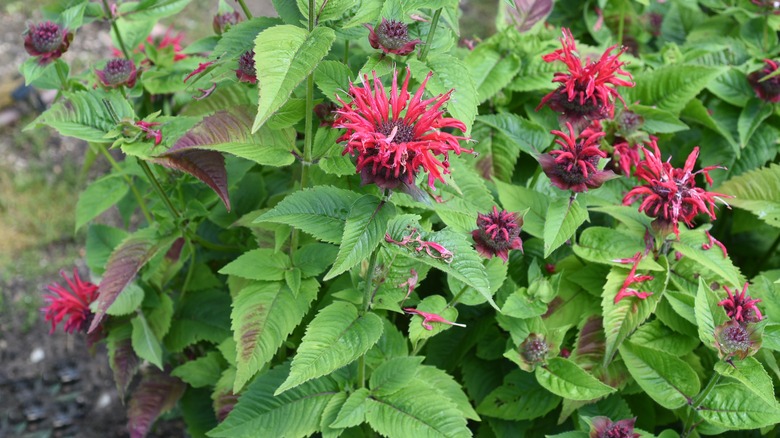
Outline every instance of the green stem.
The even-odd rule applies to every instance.
[[[180,218],[180,214],[172,203],[170,199],[165,192],[149,166],[144,160],[138,159],[138,164],[142,169],[152,185],[155,190],[162,199],[164,203],[174,218],[178,220]]]
[[[151,224],[153,220],[144,200],[137,188],[133,182],[131,177],[123,173],[121,168],[115,159],[110,154],[106,148],[101,145],[95,145],[104,156],[110,164],[113,169],[118,173],[121,174],[131,190],[147,223]]]
[[[226,245],[222,245],[211,242],[198,235],[195,233],[187,233],[188,237],[202,246],[207,249],[223,252],[237,252],[242,251],[240,247]]]
[[[620,15],[618,27],[618,43],[622,45],[623,43],[624,30],[625,20],[625,4],[621,4],[620,13]]]
[[[693,422],[695,418],[695,413],[705,399],[716,385],[720,379],[720,374],[715,371],[704,389],[691,401],[688,415],[685,421],[681,438],[685,438],[692,433],[695,428]]]
[[[366,314],[370,309],[372,290],[371,286],[373,282],[374,271],[376,270],[376,263],[379,251],[378,250],[374,250],[369,260],[368,269],[366,273],[363,295],[362,309],[360,313],[361,316]],[[358,360],[358,380],[361,388],[365,388],[365,374],[365,355],[361,355]]]
[[[350,43],[348,39],[345,39],[344,56],[344,64],[348,65],[349,63],[349,49]]]
[[[113,15],[110,7],[107,0],[103,0],[103,3],[105,10],[110,22],[120,48],[126,59],[131,59],[130,55],[124,43]]]
[[[183,300],[190,283],[193,274],[195,269],[194,268],[196,261],[196,254],[194,245],[192,243],[191,239],[187,239],[186,242],[188,248],[190,252],[190,265],[183,284],[179,298],[181,300]]]
[[[69,91],[69,86],[67,74],[64,70],[63,66],[64,64],[58,60],[55,63],[55,69],[58,75],[60,81],[62,85],[63,91]]]
[[[253,16],[251,12],[247,6],[244,0],[237,0],[240,5],[244,13],[248,20],[252,20]]]
[[[455,306],[461,297],[465,292],[468,288],[468,287],[469,286],[465,285],[463,287],[453,298],[447,305],[444,309]]]
[[[438,8],[435,12],[431,22],[431,27],[428,35],[425,44],[420,51],[419,60],[424,62],[429,52],[440,16],[442,12],[443,8]]]

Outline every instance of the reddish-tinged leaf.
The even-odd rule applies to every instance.
[[[120,394],[124,399],[124,395],[132,379],[138,370],[139,363],[139,359],[132,347],[129,326],[125,325],[112,331],[108,338],[108,343],[109,363],[113,372],[115,383]]]
[[[211,187],[224,203],[227,210],[231,210],[227,186],[227,172],[225,166],[225,160],[221,153],[214,151],[194,149],[185,147],[179,148],[175,145],[169,150],[151,161],[161,165],[187,173],[194,176]]]
[[[221,423],[228,416],[235,406],[239,397],[229,390],[225,392],[222,392],[215,396],[213,403],[214,410],[218,421]]]
[[[171,409],[176,403],[185,391],[186,386],[182,381],[167,374],[153,367],[149,367],[145,372],[139,385],[133,393],[129,402],[128,413],[128,432],[131,438],[142,438],[146,436],[152,423],[163,413]]]
[[[551,12],[553,5],[553,0],[514,0],[516,10],[510,8],[510,13],[515,25],[520,32],[525,32],[529,30],[538,22],[544,19]]]
[[[113,251],[107,263],[105,272],[98,289],[97,310],[88,331],[90,333],[98,327],[107,310],[125,288],[133,279],[138,272],[166,243],[170,243],[172,239],[166,239],[162,242],[156,240],[156,229],[148,228],[139,231],[128,237]]]

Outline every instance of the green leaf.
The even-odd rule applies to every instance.
[[[693,99],[687,104],[682,113],[683,118],[697,123],[709,129],[718,134],[725,139],[732,148],[735,154],[740,153],[740,147],[728,126],[725,126],[714,119],[709,109],[703,105],[699,99]]]
[[[546,365],[537,367],[535,373],[538,383],[552,393],[570,400],[580,400],[584,401],[598,399],[617,390],[603,383],[568,359],[554,357],[547,360]]]
[[[353,192],[329,186],[318,186],[306,190],[295,192],[284,199],[271,210],[259,217],[255,222],[269,222],[287,224],[310,234],[320,240],[331,243],[340,243],[344,230],[344,226],[352,205],[360,196]]]
[[[279,283],[255,283],[241,290],[234,300],[231,316],[233,335],[236,345],[237,370],[233,393],[238,393],[247,381],[252,377],[270,360],[287,337],[301,321],[307,312],[318,291],[318,283],[312,279],[302,280],[301,289],[297,295],[288,288]]]
[[[172,352],[181,352],[184,348],[197,342],[203,341],[218,343],[231,336],[230,325],[230,297],[225,291],[217,290],[202,290],[191,294],[180,303],[167,335],[164,341],[166,348]]]
[[[737,125],[738,129],[740,145],[743,149],[748,146],[749,141],[756,130],[766,119],[774,113],[774,109],[773,105],[761,99],[755,98],[751,98],[740,114]]]
[[[349,86],[352,77],[352,73],[349,67],[342,62],[330,60],[325,60],[318,65],[315,71],[315,83],[326,98],[335,103],[339,103],[336,99],[337,93],[339,91],[347,90]]]
[[[656,402],[667,409],[675,409],[683,406],[699,393],[700,387],[699,378],[691,367],[684,361],[664,352],[633,344],[629,342],[621,345],[619,349],[624,362],[629,371],[641,388]]]
[[[380,434],[391,437],[448,438],[472,437],[463,414],[452,404],[438,394],[422,386],[410,385],[394,393],[385,395],[373,395],[367,399],[366,418],[369,425]]]
[[[279,18],[263,17],[253,17],[252,19],[241,22],[231,26],[229,30],[221,35],[219,41],[212,52],[211,58],[224,57],[227,59],[233,59],[237,58],[244,53],[253,49],[255,40],[258,34],[266,29],[283,23]],[[240,88],[247,89],[246,85],[242,83]],[[202,102],[212,100],[213,95]],[[223,88],[221,83],[219,88]]]
[[[223,360],[219,351],[211,351],[206,355],[190,361],[186,362],[172,370],[171,376],[178,377],[191,386],[197,388],[215,385],[222,373],[224,360]]]
[[[548,309],[548,305],[537,298],[530,296],[526,288],[518,288],[515,292],[508,296],[500,312],[507,316],[521,319],[525,319],[540,316],[546,313]]]
[[[148,361],[156,366],[161,370],[163,369],[162,358],[162,349],[158,338],[155,336],[143,314],[141,312],[131,320],[132,328],[132,334],[131,339],[133,348],[137,355],[141,358]]]
[[[642,129],[649,133],[672,133],[689,129],[688,125],[679,120],[679,118],[670,112],[656,108],[637,104],[629,106],[629,111],[637,114],[645,120],[642,125]]]
[[[351,394],[342,406],[334,422],[330,425],[331,427],[344,428],[355,427],[365,422],[366,400],[370,396],[370,391],[366,388],[359,388]]]
[[[638,252],[644,252],[645,246],[643,235],[623,230],[594,226],[586,228],[580,235],[578,243],[571,248],[578,257],[591,262],[619,267],[626,267],[626,265],[615,260],[631,258]],[[644,257],[639,264],[638,269],[643,270],[662,271],[666,269],[649,257]]]
[[[331,398],[323,412],[320,421],[320,430],[323,438],[338,438],[343,432],[343,428],[335,428],[330,426],[337,418],[338,414],[346,401],[348,396],[346,392],[339,392]]]
[[[714,333],[716,327],[726,322],[727,317],[722,307],[718,306],[719,298],[705,282],[703,278],[699,277],[698,282],[698,288],[695,299],[695,305],[694,309],[696,322],[700,340],[711,349],[715,349],[715,344]]]
[[[504,134],[477,120],[472,131],[472,137],[476,142],[474,148],[479,154],[475,167],[480,173],[481,177],[490,180],[495,178],[502,181],[510,181],[515,168],[515,165],[520,152],[520,148]]]
[[[321,415],[333,396],[339,392],[336,382],[328,377],[308,381],[298,387],[277,396],[274,391],[288,374],[289,366],[284,364],[274,368],[255,379],[242,394],[238,402],[225,420],[206,435],[215,438],[221,438],[303,436],[309,436],[319,429]]]
[[[547,258],[559,247],[573,236],[578,228],[589,218],[587,210],[582,208],[576,200],[572,202],[566,198],[561,198],[553,201],[548,208],[544,226],[544,257]]]
[[[553,135],[548,130],[529,120],[523,118],[512,113],[498,113],[500,114],[480,115],[477,120],[490,126],[502,133],[514,142],[525,153],[535,157],[547,148],[553,142]]]
[[[780,423],[780,411],[776,402],[772,404],[765,402],[762,397],[756,397],[755,393],[741,383],[730,383],[719,383],[705,398],[699,407],[698,414],[707,421],[713,424],[731,429],[754,429],[767,426],[773,426]]]
[[[309,325],[292,362],[290,374],[283,384],[276,390],[275,394],[280,394],[307,381],[330,373],[356,360],[372,347],[379,339],[383,330],[382,319],[372,313],[359,314],[354,305],[345,302],[337,301],[321,310]]]
[[[652,314],[665,291],[668,280],[668,270],[666,258],[659,258],[665,271],[653,273],[654,279],[646,282],[632,285],[631,287],[639,291],[652,292],[650,296],[644,299],[629,296],[624,298],[615,305],[614,300],[629,272],[628,268],[612,267],[607,277],[607,281],[604,286],[602,295],[603,323],[606,340],[606,346],[604,360],[606,365],[611,361],[617,349],[630,334]],[[638,270],[637,275],[644,273]]]
[[[433,366],[427,366],[423,365],[417,369],[417,373],[414,379],[415,384],[423,386],[428,386],[431,392],[436,392],[440,394],[442,398],[451,401],[461,411],[466,418],[471,420],[480,421],[479,416],[473,408],[469,399],[463,391],[461,384],[445,371]]]
[[[423,317],[419,315],[413,315],[409,325],[409,339],[416,346],[420,340],[430,338],[452,327],[450,324],[442,323],[432,323],[424,321]],[[433,295],[425,298],[416,306],[416,309],[423,312],[436,314],[449,321],[453,322],[457,322],[458,312],[454,306],[448,308],[445,298],[439,295]],[[423,323],[431,325],[432,329],[429,330],[423,326]]]
[[[708,250],[703,249],[702,245],[710,242],[702,230],[689,230],[680,228],[680,239],[672,244],[674,250],[678,251],[686,257],[689,257],[714,274],[722,281],[733,286],[744,284],[743,278],[738,269],[733,264],[730,259],[724,256],[722,251],[715,245]]]
[[[316,13],[315,17],[317,22],[330,20],[340,18],[344,13],[361,3],[356,0],[316,0],[314,4],[314,9]],[[306,0],[297,0],[298,7],[303,17],[308,20],[309,14],[309,2]]]
[[[545,220],[549,206],[549,199],[544,195],[531,189],[522,186],[506,184],[496,180],[499,198],[504,208],[509,211],[516,212],[522,212],[528,210],[523,217],[523,231],[539,238],[543,238]]]
[[[365,195],[357,200],[352,206],[346,220],[340,248],[337,256],[330,271],[325,275],[324,280],[328,280],[350,269],[361,261],[369,258],[373,252],[384,238],[389,220],[395,215],[395,208],[393,204],[384,201],[372,195]]]
[[[136,311],[143,301],[145,292],[142,288],[135,283],[130,283],[107,310],[106,313],[111,316],[119,316],[128,315]]]
[[[371,375],[369,385],[372,394],[384,395],[391,394],[403,388],[408,385],[410,380],[414,378],[418,371],[424,358],[422,357],[396,357],[388,360],[378,367]]]
[[[335,38],[335,32],[328,27],[318,26],[310,33],[302,28],[290,25],[278,25],[262,31],[255,40],[255,64],[262,67],[262,74],[258,75],[259,104],[257,114],[251,132],[256,132],[289,98],[296,87],[312,72],[323,57],[328,53]]]
[[[76,207],[76,231],[118,202],[126,195],[129,190],[129,186],[122,181],[116,179],[118,175],[113,174],[97,180],[92,183],[80,194]]]
[[[519,369],[514,369],[504,377],[503,384],[496,388],[485,397],[476,409],[482,415],[511,421],[526,420],[542,417],[557,407],[560,403],[560,398],[541,386],[533,375]]]
[[[41,65],[38,57],[28,57],[20,67],[20,71],[25,80],[25,85],[29,86],[38,79],[46,74],[48,75],[55,71],[56,65],[61,60],[57,60],[51,63],[45,65]]]
[[[454,90],[448,103],[447,110],[453,118],[458,119],[466,125],[466,135],[470,132],[477,114],[478,98],[476,87],[467,67],[462,61],[450,55],[441,53],[432,53],[424,63],[419,61],[415,58],[408,59],[407,64],[411,71],[414,78],[421,82],[431,70],[434,74],[428,82],[427,89],[431,94],[436,95],[444,94]]]
[[[664,325],[660,320],[656,319],[639,327],[628,339],[634,344],[666,352],[678,357],[685,356],[699,346],[699,340],[676,332]]]
[[[723,376],[729,377],[738,381],[748,389],[760,397],[770,405],[775,405],[776,401],[774,393],[774,386],[771,378],[759,361],[752,357],[748,357],[744,359],[733,361],[733,364],[722,361],[717,362],[714,368],[716,372]]]
[[[724,68],[698,65],[671,65],[660,67],[651,71],[642,73],[635,76],[636,87],[624,89],[625,101],[638,102],[646,106],[654,106],[672,113],[677,114],[713,80],[724,72]]]
[[[107,135],[116,128],[116,124],[103,102],[108,101],[119,120],[134,120],[135,115],[132,107],[120,92],[116,90],[107,91],[99,90],[69,92],[63,94],[64,98],[53,105],[23,130],[34,129],[46,124],[58,131],[61,135],[77,138],[88,142],[101,143],[107,143],[111,140]]]
[[[488,45],[479,45],[473,50],[469,52],[464,60],[464,64],[468,69],[472,78],[473,78],[477,89],[478,101],[481,104],[496,94],[512,81],[514,77],[521,69],[521,59],[515,54],[510,52],[503,54],[496,51]]]
[[[749,99],[755,95],[755,94],[745,74],[738,69],[733,67],[728,69],[725,73],[712,80],[707,86],[708,90],[721,99],[737,107],[745,107]]]
[[[282,281],[285,277],[285,272],[291,268],[289,257],[285,254],[264,248],[247,251],[243,254],[222,268],[219,273],[225,275],[231,275],[252,280],[271,281]]]
[[[729,204],[749,211],[770,225],[780,228],[780,165],[772,163],[767,167],[753,170],[733,178],[719,187],[716,191],[734,196],[734,198],[728,200]]]
[[[192,0],[142,0],[144,1],[122,3],[119,9],[121,16],[133,21],[156,21],[169,16],[175,15],[182,11]]]

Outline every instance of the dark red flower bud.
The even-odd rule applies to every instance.
[[[369,39],[370,45],[375,49],[380,49],[385,53],[391,53],[403,56],[409,54],[414,51],[416,45],[422,43],[420,39],[412,40],[409,39],[407,25],[399,21],[393,20],[388,20],[383,18],[379,26],[375,29],[369,24],[363,25],[370,30]]]
[[[536,365],[545,361],[550,350],[550,347],[547,343],[543,335],[532,332],[520,346],[519,349],[520,356],[523,362],[528,365],[528,370],[534,369]]]
[[[241,55],[238,61],[238,68],[236,71],[235,69],[236,75],[240,82],[247,82],[253,84],[257,82],[257,75],[254,58],[255,54],[254,50],[250,50]]]
[[[601,416],[591,418],[591,430],[588,438],[636,438],[640,437],[640,434],[634,432],[634,425],[637,418],[626,419],[615,422],[612,422],[609,418]]]
[[[748,80],[758,97],[763,100],[773,103],[780,102],[780,76],[776,76],[762,81],[763,78],[777,71],[778,67],[778,63],[769,59],[765,59],[765,64],[763,68],[748,75]]]
[[[472,236],[475,242],[477,251],[483,256],[489,259],[494,256],[498,256],[506,263],[508,259],[508,251],[518,249],[522,251],[522,241],[519,236],[523,222],[523,219],[516,214],[503,210],[499,212],[496,206],[494,206],[492,213],[482,214],[478,214],[477,223],[477,229],[472,232]]]
[[[37,24],[30,24],[24,34],[24,46],[26,51],[32,56],[39,57],[39,64],[45,65],[62,56],[67,50],[74,35],[55,23],[48,21]]]
[[[101,83],[108,88],[115,88],[121,86],[126,86],[131,88],[136,84],[137,73],[135,65],[132,60],[121,58],[116,58],[108,61],[104,69],[95,71]]]
[[[236,11],[228,13],[220,14],[215,15],[212,22],[214,31],[217,35],[220,35],[228,30],[233,26],[242,21],[241,15]]]

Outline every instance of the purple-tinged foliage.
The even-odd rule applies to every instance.
[[[182,381],[154,367],[148,367],[143,371],[141,380],[131,395],[128,405],[128,432],[131,438],[143,438],[147,436],[153,423],[160,415],[172,409],[184,393],[186,386]]]

